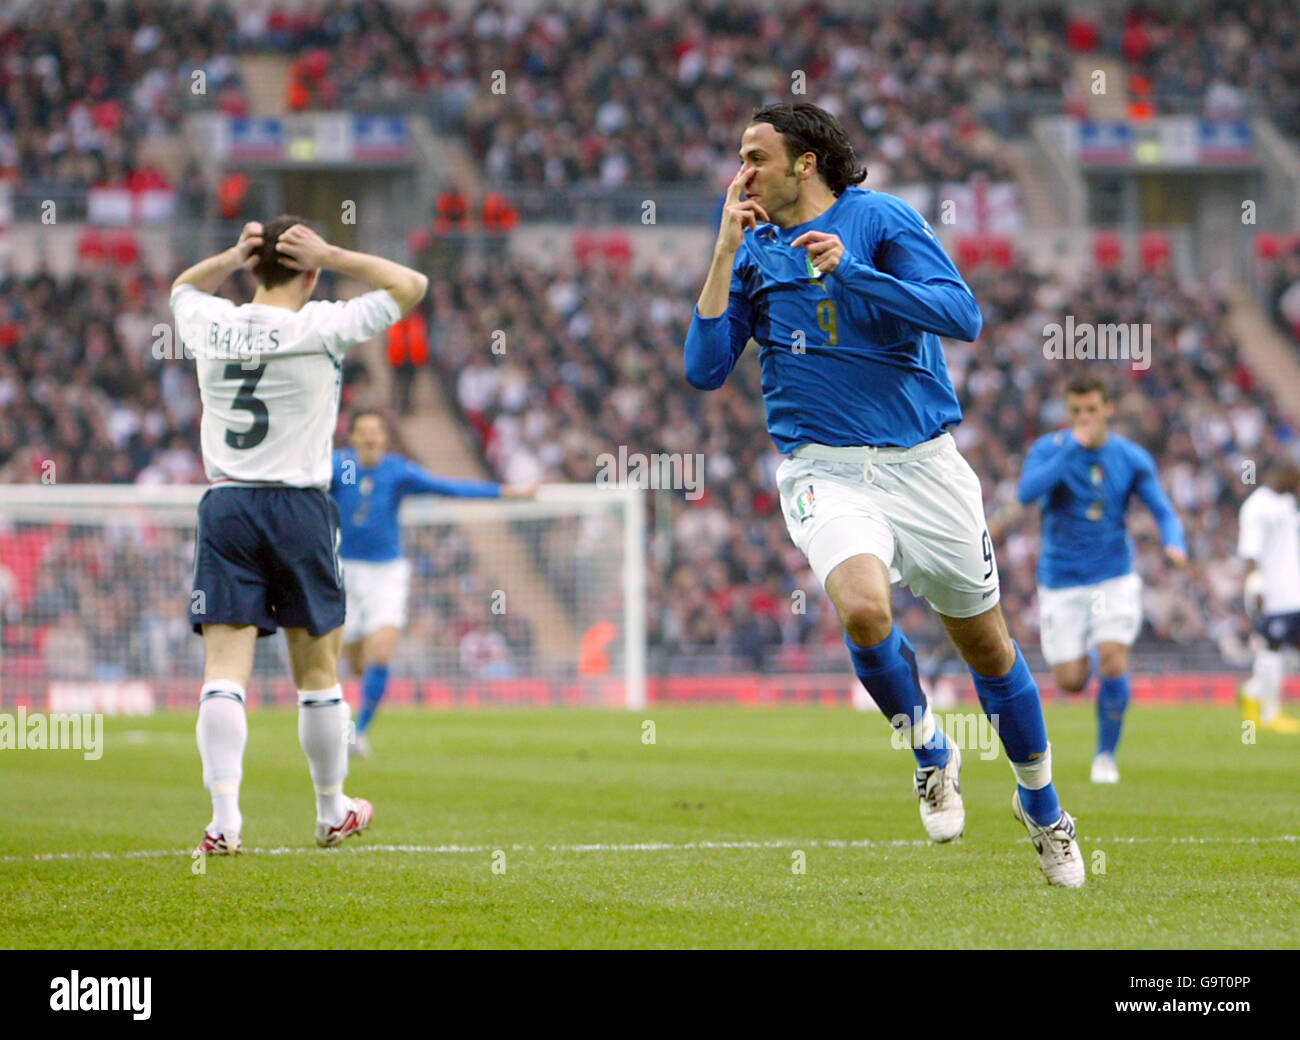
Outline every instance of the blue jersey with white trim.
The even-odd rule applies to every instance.
[[[375,467],[362,467],[351,447],[333,453],[333,474],[329,490],[338,504],[341,520],[340,556],[345,559],[385,562],[401,558],[402,553],[399,511],[402,499],[409,494],[437,494],[450,496],[488,498],[499,497],[500,485],[489,482],[459,480],[437,477],[400,454],[387,453]]]
[[[1126,529],[1130,497],[1136,492],[1157,521],[1164,546],[1186,550],[1182,525],[1168,497],[1159,484],[1155,461],[1144,448],[1112,432],[1098,449],[1084,448],[1067,429],[1039,437],[1026,456],[1017,494],[1023,504],[1039,501],[1042,506],[1042,546],[1038,566],[1038,584],[1051,589],[1093,584],[1132,572],[1134,544]]]
[[[699,389],[716,389],[725,381],[751,337],[758,343],[769,432],[780,451],[788,453],[803,443],[910,447],[934,438],[963,417],[938,336],[974,341],[983,323],[975,298],[921,215],[901,198],[851,186],[817,219],[785,229],[766,222],[747,232],[734,260],[727,313],[707,320],[695,312],[684,348],[687,381]],[[845,250],[834,272],[821,275],[812,267],[806,250],[789,244],[807,230],[837,234]]]

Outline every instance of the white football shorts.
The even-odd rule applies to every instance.
[[[1095,583],[1056,589],[1038,587],[1042,652],[1048,664],[1053,665],[1085,658],[1091,647],[1103,642],[1132,646],[1140,631],[1142,622],[1141,579],[1135,572]]]
[[[833,569],[849,557],[866,553],[877,557],[888,567],[892,583],[901,581],[943,615],[956,618],[972,617],[986,611],[999,602],[999,580],[991,541],[987,529],[978,477],[960,454],[951,435],[946,433],[912,448],[838,447],[809,444],[800,447],[778,467],[777,480],[788,532],[823,585]]]
[[[410,562],[405,559],[377,562],[354,559],[342,559],[346,600],[346,612],[344,624],[344,644],[348,645],[358,641],[384,627],[404,628],[407,620],[407,608],[410,586]]]

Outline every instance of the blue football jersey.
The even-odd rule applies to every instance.
[[[1027,455],[1017,493],[1022,503],[1042,502],[1042,544],[1038,568],[1038,584],[1051,589],[1095,583],[1132,572],[1134,548],[1126,527],[1131,496],[1136,492],[1157,521],[1164,546],[1186,550],[1181,522],[1158,480],[1155,461],[1147,451],[1128,439],[1111,432],[1100,448],[1086,449],[1065,429],[1038,438]]]
[[[982,316],[971,292],[922,216],[901,198],[850,186],[817,219],[785,229],[766,222],[747,232],[734,260],[727,313],[707,320],[695,312],[684,347],[687,380],[700,390],[721,387],[751,337],[757,341],[769,432],[781,452],[789,452],[801,444],[911,446],[929,440],[961,421],[961,411],[938,336],[974,341],[982,327]],[[789,243],[810,229],[836,234],[844,244],[844,254],[833,273],[818,274],[803,247],[792,248]]]
[[[351,447],[334,453],[330,492],[337,502],[341,518],[340,557],[382,563],[402,556],[399,511],[402,499],[409,494],[435,494],[462,497],[499,498],[500,485],[489,482],[456,480],[434,476],[401,454],[389,453],[374,467],[361,467]]]

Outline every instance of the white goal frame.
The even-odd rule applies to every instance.
[[[536,500],[496,499],[462,499],[420,495],[405,498],[400,515],[403,526],[440,521],[467,521],[479,517],[492,521],[573,516],[608,510],[613,503],[621,513],[622,543],[621,569],[624,705],[629,710],[643,710],[647,704],[646,657],[646,606],[647,562],[645,492],[637,488],[596,486],[585,484],[551,484],[540,487]],[[197,505],[208,485],[64,485],[25,484],[0,486],[0,528],[15,520],[47,524],[65,522],[98,525],[111,523],[113,514],[129,516],[138,510],[162,524],[189,525],[195,522]]]

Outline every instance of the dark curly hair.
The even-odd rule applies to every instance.
[[[844,128],[835,116],[818,106],[807,102],[798,102],[764,106],[756,109],[750,123],[770,123],[782,136],[790,162],[806,152],[811,152],[816,156],[818,172],[837,198],[847,186],[860,184],[867,177],[867,170],[859,160]]]

